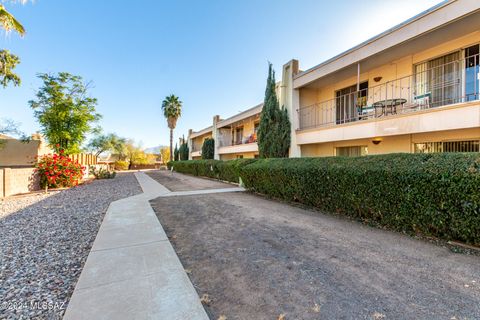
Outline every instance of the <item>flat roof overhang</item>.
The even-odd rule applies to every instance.
[[[389,32],[384,33],[321,64],[298,74],[294,78],[293,85],[294,89],[305,88],[318,88],[330,83],[357,75],[357,66],[360,62],[360,73],[365,72],[393,61],[455,39],[467,34],[480,30],[480,1],[466,1],[451,1],[427,13],[423,16],[409,22],[408,21]]]
[[[210,134],[211,135],[213,131],[213,127],[211,126],[196,132],[192,132],[192,133],[189,138],[191,139],[199,137]]]
[[[229,126],[234,123],[253,117],[260,114],[262,110],[263,106],[263,103],[244,111],[236,115],[231,117],[224,120],[222,120],[217,123],[217,127],[218,129],[223,128]]]

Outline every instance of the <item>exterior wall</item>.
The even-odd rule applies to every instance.
[[[0,167],[34,166],[33,165],[36,156],[39,156],[53,152],[46,144],[46,143],[40,140],[32,140],[28,142],[23,142],[19,140],[11,138],[6,139],[2,139],[4,143],[0,148]]]
[[[297,141],[300,145],[347,140],[353,140],[359,138],[367,138],[369,139],[377,137],[394,136],[404,134],[408,134],[421,133],[471,128],[480,132],[480,101],[469,102],[440,108],[434,108],[416,113],[406,114],[369,120],[352,122],[347,124],[339,125],[316,129],[297,131]]]
[[[34,168],[5,168],[0,170],[0,185],[3,187],[0,187],[0,196],[4,197],[17,194],[26,193],[40,189],[39,181],[39,177],[35,172]]]
[[[220,160],[232,160],[237,159],[238,156],[242,156],[246,159],[255,158],[256,155],[258,155],[258,152],[246,152],[244,153],[221,154],[220,156]]]
[[[358,139],[332,142],[328,142],[316,144],[307,144],[301,146],[302,156],[307,157],[313,157],[334,156],[336,147],[363,146],[368,146],[368,155],[395,153],[410,153],[414,152],[413,145],[417,143],[464,140],[480,140],[480,128],[465,129],[442,131],[393,136],[379,137],[375,139],[382,141],[378,144],[374,144],[372,139]]]
[[[208,138],[212,138],[212,134],[211,132],[204,135],[199,136],[191,139],[192,143],[191,152],[201,151],[204,141]]]
[[[480,42],[480,30],[453,40],[439,44],[431,48],[393,60],[388,63],[370,70],[361,71],[360,76],[360,82],[368,81],[369,87],[378,86],[390,81],[412,75],[414,70],[414,65],[461,49]],[[303,107],[312,105],[316,103],[327,101],[335,98],[335,91],[357,84],[357,76],[355,75],[344,79],[340,78],[329,84],[316,88],[307,87],[299,89],[300,95],[300,106]],[[380,76],[383,78],[378,82],[374,82],[374,78]],[[375,101],[369,101],[370,104]]]
[[[281,94],[279,98],[280,106],[286,107],[290,121],[290,129],[291,133],[290,142],[289,157],[301,157],[301,151],[299,146],[296,140],[295,130],[299,127],[299,118],[297,110],[299,109],[299,94],[298,90],[293,89],[293,79],[295,75],[299,73],[299,62],[296,60],[292,60],[283,66],[282,77]]]

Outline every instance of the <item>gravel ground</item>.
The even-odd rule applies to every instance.
[[[165,171],[166,170],[161,171],[147,171],[146,173],[151,177],[171,191],[183,191],[200,190],[213,189],[230,188],[233,186],[231,184],[225,183],[219,181],[203,178],[190,176],[175,172]]]
[[[206,309],[213,320],[225,315],[228,320],[243,319],[269,320],[279,318],[280,314],[285,314],[285,320],[303,319],[480,319],[480,257],[454,253],[446,248],[400,234],[370,227],[353,221],[272,201],[247,193],[225,193],[191,196],[161,197],[151,202],[172,243],[200,296],[208,293],[210,301]]]
[[[47,193],[41,192],[24,195],[14,196],[3,199],[0,199],[0,220],[8,215],[9,215],[40,201],[55,195],[59,193],[59,191],[53,191]]]
[[[99,227],[110,202],[140,193],[141,189],[133,173],[122,173],[112,180],[100,180],[48,196],[36,195],[21,198],[17,201],[1,202],[0,232],[0,319],[61,319],[95,238]]]

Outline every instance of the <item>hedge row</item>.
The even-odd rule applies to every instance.
[[[173,165],[175,171],[182,173],[190,174],[196,176],[202,176],[235,183],[239,183],[240,168],[255,161],[255,159],[238,159],[236,160],[225,161],[217,160],[195,160],[181,161],[169,162],[167,165],[170,170]]]
[[[446,239],[458,240],[473,244],[480,245],[480,154],[442,153],[444,154],[395,154],[350,158],[337,157],[317,158],[271,159],[240,161],[212,162],[209,174],[205,174],[207,163],[198,163],[194,161],[173,164],[176,171],[233,181],[237,181],[240,176],[246,187],[250,190],[276,198],[297,202],[323,210],[348,215],[363,221],[410,233],[414,232]]]

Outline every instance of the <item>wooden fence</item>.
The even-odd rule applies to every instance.
[[[92,165],[96,165],[98,164],[98,160],[96,155],[90,154],[80,153],[82,154],[76,154],[68,156],[73,160],[76,161],[78,161],[81,165],[85,166]]]

